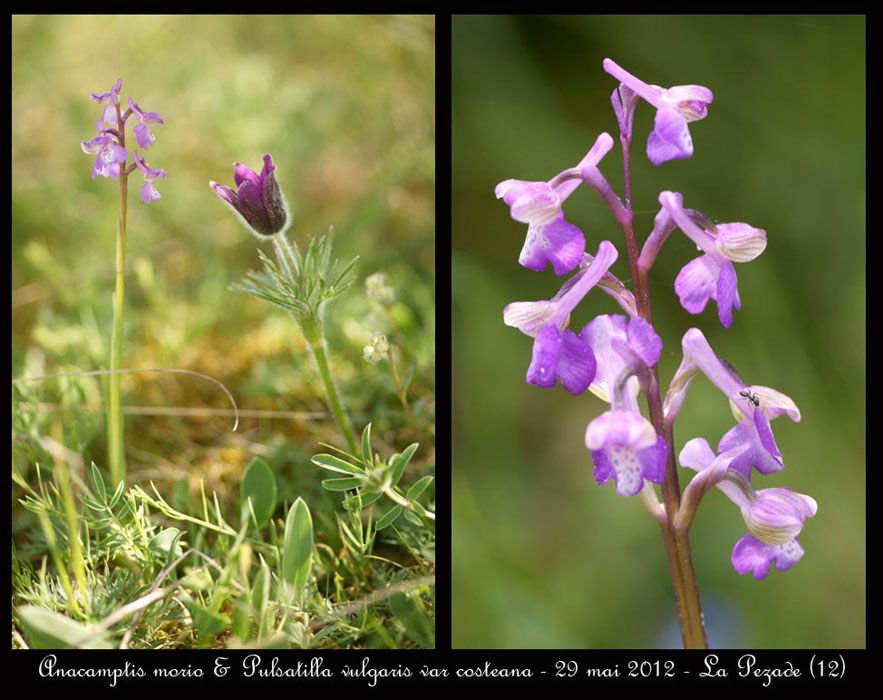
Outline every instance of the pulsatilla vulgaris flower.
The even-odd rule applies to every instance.
[[[519,259],[520,265],[536,271],[543,271],[550,261],[556,274],[562,275],[574,269],[581,261],[585,252],[585,237],[579,228],[565,221],[561,208],[564,202],[582,181],[582,168],[595,166],[613,146],[613,139],[606,133],[602,133],[588,153],[577,166],[563,171],[548,182],[535,182],[510,179],[499,183],[495,189],[496,197],[509,205],[512,219],[530,225]]]
[[[139,155],[133,148],[133,154],[134,160],[138,168],[144,177],[145,183],[141,190],[141,195],[147,205],[152,201],[158,200],[161,196],[153,183],[158,178],[163,177],[168,178],[167,173],[160,169],[150,169],[144,161]]]
[[[737,541],[731,556],[731,562],[738,573],[744,574],[750,571],[757,580],[767,577],[771,563],[779,570],[784,571],[802,558],[804,552],[797,538],[803,527],[804,520],[815,515],[817,511],[817,502],[809,496],[797,493],[785,487],[755,490],[742,472],[733,468],[731,463],[724,473],[716,475],[716,486],[721,490],[739,507],[749,532]],[[701,473],[719,467],[720,462],[706,441],[701,438],[694,438],[685,445],[679,456],[679,461],[682,466],[693,469]]]
[[[614,478],[618,495],[624,497],[637,495],[643,487],[644,479],[661,484],[665,474],[665,461],[666,447],[664,439],[657,435],[651,423],[637,412],[624,409],[613,409],[603,414],[588,424],[585,439],[587,448],[591,451],[595,478],[600,486]]]
[[[604,59],[603,66],[604,70],[619,80],[632,91],[656,107],[655,126],[648,139],[647,148],[647,157],[657,166],[670,160],[689,158],[693,153],[693,145],[687,123],[702,119],[707,115],[707,105],[713,101],[713,92],[706,87],[693,85],[676,86],[666,89],[645,83],[622,68],[610,59]]]
[[[741,304],[738,293],[737,278],[733,262],[747,262],[759,256],[766,247],[766,232],[744,223],[713,224],[708,220],[709,231],[702,227],[684,210],[682,196],[677,192],[663,191],[659,196],[659,201],[680,229],[705,253],[687,264],[680,272],[675,281],[675,290],[683,307],[692,314],[701,314],[710,298],[717,302],[719,320],[724,327],[729,328],[733,320],[732,308],[740,310]]]
[[[234,163],[234,180],[239,192],[211,180],[210,185],[221,198],[226,202],[253,233],[260,236],[271,236],[287,229],[291,222],[288,208],[277,181],[271,155],[267,153],[264,157],[264,165],[260,174],[239,163]]]

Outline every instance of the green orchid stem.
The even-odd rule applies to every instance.
[[[351,454],[358,454],[358,445],[351,425],[342,403],[329,365],[327,347],[320,319],[312,314],[299,319],[302,330],[315,360],[326,389],[329,403],[343,435],[347,442]]]
[[[708,643],[689,544],[687,528],[677,528],[678,514],[681,507],[681,502],[673,440],[673,427],[670,421],[666,420],[658,382],[658,364],[650,368],[650,374],[645,391],[650,419],[657,434],[664,437],[667,449],[666,456],[666,471],[661,487],[663,506],[660,522],[665,550],[668,561],[684,649],[707,649]],[[639,249],[635,233],[632,207],[629,158],[630,140],[621,133],[621,141],[623,149],[624,184],[626,217],[620,222],[624,232],[634,287],[634,293],[638,315],[652,326],[653,321],[648,279],[649,269],[639,264]]]
[[[125,256],[127,205],[127,182],[126,163],[122,163],[119,176],[120,194],[115,266],[115,291],[113,295],[113,320],[110,365],[111,370],[122,369],[123,318],[125,285]],[[120,395],[121,373],[110,374],[108,409],[108,462],[110,475],[114,486],[126,479],[126,469],[123,445],[123,416]]]

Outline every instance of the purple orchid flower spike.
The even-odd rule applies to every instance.
[[[645,83],[622,68],[610,59],[604,59],[603,66],[604,70],[619,80],[632,91],[656,107],[655,128],[648,138],[647,149],[647,157],[657,166],[670,160],[690,158],[693,153],[693,145],[687,123],[702,119],[707,115],[707,105],[713,101],[713,92],[706,87],[693,85],[677,86],[665,89]],[[624,120],[620,118],[621,128]]]
[[[211,180],[210,185],[222,200],[228,203],[235,213],[256,236],[271,236],[286,230],[291,222],[288,206],[282,194],[275,176],[275,168],[270,154],[265,154],[264,159],[264,166],[260,174],[239,163],[234,164],[234,180],[239,192]]]
[[[162,124],[164,119],[158,114],[144,111],[129,97],[130,110],[120,115],[120,99],[119,94],[123,81],[119,78],[108,93],[91,93],[90,97],[93,102],[105,105],[101,118],[96,122],[98,136],[89,141],[80,142],[82,150],[88,154],[97,155],[92,170],[92,179],[99,175],[109,178],[127,177],[137,167],[145,178],[145,184],[141,190],[142,199],[147,203],[158,200],[161,196],[153,183],[157,178],[169,176],[162,170],[149,168],[142,157],[132,148],[133,165],[125,168],[120,164],[126,164],[128,152],[125,146],[125,123],[133,113],[141,123],[134,128],[138,143],[144,149],[155,143],[155,137],[146,125]]]

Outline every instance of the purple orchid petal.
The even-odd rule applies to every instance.
[[[774,545],[765,543],[750,534],[746,534],[736,544],[731,555],[731,563],[739,574],[752,573],[755,579],[762,580],[768,575],[771,564],[775,563],[776,568],[780,571],[785,571],[802,558],[804,551],[796,538],[782,545]]]
[[[658,166],[667,161],[678,159],[685,159],[691,157],[693,153],[693,145],[686,119],[678,109],[664,104],[657,111],[655,119],[655,127],[648,137],[647,148],[647,156],[653,164]]]
[[[556,275],[563,275],[576,267],[584,256],[586,244],[585,237],[579,228],[565,221],[563,212],[559,211],[557,218],[549,224],[531,224],[518,261],[523,266],[536,271],[543,271],[550,262]]]
[[[586,433],[586,446],[590,449],[594,466],[594,475],[599,486],[605,484],[611,477],[615,479],[618,495],[622,497],[634,496],[642,490],[644,478],[656,483],[661,483],[664,477],[666,448],[664,440],[655,434],[651,424],[638,413],[622,409],[614,409],[603,414],[589,423]]]
[[[139,145],[146,150],[151,145],[155,144],[155,137],[152,131],[146,126],[142,124],[134,126],[134,132]]]
[[[588,389],[594,377],[596,364],[592,350],[569,329],[562,330],[553,325],[546,325],[536,334],[531,365],[527,371],[526,382],[548,389],[555,386],[556,380],[560,379],[565,389],[573,395],[580,395]]]

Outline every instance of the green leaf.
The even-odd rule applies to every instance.
[[[107,497],[106,494],[106,490],[104,481],[99,469],[93,460],[91,464],[90,475],[90,480],[92,484],[93,490],[96,496],[101,503],[105,502]]]
[[[410,510],[406,510],[404,516],[407,521],[413,525],[419,527],[423,527],[424,523],[421,519],[418,514]],[[415,502],[412,502],[412,505],[417,508],[420,508],[419,503]]]
[[[102,530],[110,526],[114,522],[113,518],[109,517],[107,518],[102,518],[95,520],[87,520],[88,525],[90,529],[97,530]]]
[[[324,488],[331,491],[343,491],[358,488],[365,482],[360,478],[340,478],[338,479],[333,479],[323,480],[321,483]]]
[[[380,531],[391,524],[401,515],[403,508],[401,505],[394,505],[391,509],[386,512],[381,518],[377,520],[376,526],[376,530]]]
[[[366,470],[370,470],[373,466],[373,458],[370,441],[371,424],[369,422],[362,433],[361,447],[363,463]]]
[[[254,521],[258,529],[263,528],[269,520],[275,510],[277,497],[277,484],[272,470],[262,458],[255,458],[249,464],[242,479],[240,504],[242,521],[251,520],[251,513],[254,512]]]
[[[148,545],[149,550],[159,557],[166,565],[184,552],[178,542],[185,532],[173,527],[169,527],[164,529],[151,539]]]
[[[117,505],[121,498],[125,490],[126,484],[124,480],[119,482],[113,495],[108,503],[108,508],[113,508]]]
[[[268,604],[270,589],[270,573],[269,568],[266,562],[262,561],[262,565],[255,576],[253,587],[251,605],[256,617],[260,621],[263,615],[263,612]],[[258,632],[262,634],[262,630]]]
[[[106,512],[107,508],[103,503],[99,503],[85,496],[81,495],[79,497],[84,506],[92,510],[99,512]]]
[[[190,613],[195,627],[201,636],[212,637],[217,635],[224,631],[229,621],[227,616],[205,607],[192,600],[184,602]]]
[[[407,465],[415,452],[419,448],[419,443],[413,443],[400,454],[395,455],[390,459],[392,486],[396,485],[402,476]]]
[[[414,593],[398,592],[389,597],[389,606],[396,617],[402,624],[408,637],[423,648],[434,648],[434,634],[432,621],[419,597]]]
[[[249,608],[247,603],[240,598],[234,604],[232,618],[231,630],[242,642],[247,640],[250,627],[250,623]]]
[[[282,557],[282,579],[293,586],[296,593],[302,593],[310,576],[313,541],[313,529],[311,516],[308,506],[299,496],[290,509],[286,521]]]
[[[409,500],[415,500],[423,493],[426,488],[433,480],[433,476],[428,475],[415,482],[407,491],[406,495]]]
[[[318,466],[333,471],[341,473],[364,474],[364,470],[357,466],[349,463],[339,458],[326,454],[321,454],[312,457],[311,461]]]
[[[346,509],[349,510],[353,507],[363,509],[378,500],[382,494],[380,491],[369,490],[365,490],[356,496],[351,497],[344,500],[343,504]]]
[[[78,648],[99,649],[112,649],[113,645],[106,636],[106,633],[102,633],[86,641],[82,641],[89,633],[92,628],[77,622],[56,612],[32,605],[24,605],[16,608],[22,630],[31,648],[46,649]]]
[[[190,513],[189,481],[186,475],[179,478],[174,485],[172,495],[172,502],[177,511],[184,513]]]

